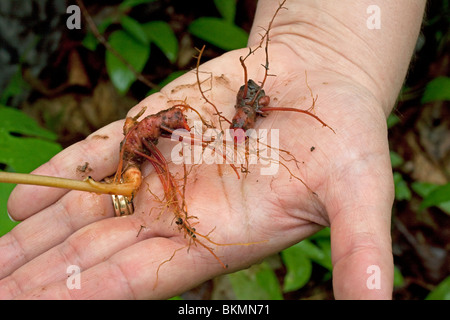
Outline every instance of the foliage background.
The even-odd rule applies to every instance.
[[[202,61],[213,58],[229,50],[245,46],[256,6],[256,0],[152,0],[98,1],[94,4],[86,2],[86,8],[98,30],[89,29],[85,14],[80,29],[69,30],[65,24],[70,15],[65,12],[68,6],[77,2],[51,0],[13,1],[0,2],[0,162],[0,170],[28,173],[60,150],[82,139],[95,130],[126,115],[127,110],[146,96],[194,66],[195,49],[207,45]],[[449,1],[429,1],[422,31],[419,37],[409,73],[395,110],[388,120],[392,162],[396,192],[396,200],[393,208],[392,231],[395,272],[394,299],[450,299],[450,263],[448,254],[450,247],[450,113],[450,82],[449,77],[450,14]],[[325,229],[312,237],[248,269],[211,280],[177,298],[192,299],[332,299],[329,229]],[[6,215],[6,201],[13,186],[0,184],[0,234],[4,234],[15,225]]]

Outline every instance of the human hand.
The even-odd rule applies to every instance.
[[[9,210],[14,219],[25,220],[0,240],[2,273],[1,288],[3,297],[100,298],[164,298],[172,296],[221,273],[244,268],[307,237],[322,227],[331,223],[335,280],[341,270],[355,274],[351,268],[366,268],[372,264],[380,265],[389,273],[389,212],[392,189],[384,113],[358,88],[315,70],[308,70],[309,85],[319,97],[315,110],[320,117],[336,130],[335,134],[310,117],[281,111],[272,113],[257,122],[257,128],[280,129],[280,147],[289,151],[301,162],[299,175],[318,196],[313,196],[301,182],[291,179],[289,173],[281,166],[275,176],[262,176],[256,165],[247,176],[238,180],[232,169],[226,165],[199,165],[189,174],[186,189],[186,199],[190,214],[198,218],[197,232],[205,234],[214,229],[209,238],[218,243],[241,243],[269,241],[251,245],[215,246],[202,239],[230,268],[225,271],[215,258],[201,246],[191,245],[188,252],[187,240],[174,223],[171,212],[159,214],[154,197],[147,191],[146,182],[154,193],[161,189],[158,177],[148,164],[142,171],[149,173],[135,200],[135,215],[115,219],[109,196],[20,185],[11,195]],[[88,162],[93,171],[88,173],[98,180],[113,173],[117,166],[122,122],[114,123],[67,149],[37,170],[38,174],[80,178],[79,165]],[[210,98],[228,119],[232,117],[235,95],[243,80],[239,57],[247,52],[243,50],[227,54],[203,65],[200,70],[211,72],[214,78]],[[279,70],[279,75],[268,79],[266,93],[272,97],[272,106],[306,108],[310,103],[310,94],[300,69],[283,63],[299,59],[288,59],[278,62],[275,58],[270,70]],[[201,99],[194,74],[188,74],[166,87],[163,91],[144,100],[129,113],[133,115],[145,105],[149,114],[171,106],[167,99],[181,100],[185,98],[208,118],[213,111]],[[70,290],[66,285],[66,269],[70,264],[81,267],[81,290]],[[256,55],[249,60],[248,69],[257,71],[252,78],[259,79],[264,72],[259,63],[262,55]],[[289,54],[285,47],[274,44],[270,48],[273,57]],[[159,145],[165,154],[169,154],[175,143],[162,139]],[[360,266],[346,258],[366,260],[366,265]],[[157,268],[180,248],[170,261],[161,265],[156,284]],[[23,207],[23,199],[28,199],[29,205]],[[360,289],[367,291],[364,280]]]
[[[310,88],[319,96],[315,109],[316,114],[335,130],[335,134],[308,116],[282,111],[274,112],[257,122],[257,128],[280,129],[280,147],[291,152],[301,163],[298,174],[317,195],[313,195],[302,183],[294,179],[281,167],[275,176],[261,176],[257,165],[248,176],[239,180],[227,165],[203,165],[195,167],[188,177],[186,199],[190,214],[198,218],[197,231],[210,237],[216,244],[262,242],[258,244],[219,246],[206,242],[229,268],[225,270],[211,254],[201,246],[191,245],[188,252],[187,240],[174,223],[170,211],[159,215],[156,209],[159,204],[147,190],[146,183],[154,193],[160,188],[158,177],[148,164],[144,166],[145,182],[135,199],[135,215],[114,219],[109,196],[20,185],[11,196],[8,209],[13,218],[24,221],[9,234],[0,239],[1,264],[0,296],[7,298],[17,297],[62,298],[166,298],[184,291],[214,276],[246,267],[307,237],[326,225],[331,226],[334,290],[336,298],[389,298],[392,290],[392,261],[390,237],[390,212],[393,195],[392,177],[386,136],[385,109],[367,85],[354,74],[346,75],[302,57],[302,51],[288,46],[281,35],[275,35],[270,43],[270,72],[277,75],[268,79],[264,89],[273,100],[270,106],[308,108],[310,93],[304,81],[306,69]],[[113,173],[117,166],[122,122],[116,122],[102,129],[85,140],[65,150],[39,169],[35,173],[79,178],[76,167],[87,162],[93,170],[90,175],[99,180]],[[239,57],[248,53],[245,49],[226,54],[201,66],[201,71],[211,72],[213,77],[210,98],[229,120],[233,113],[237,90],[244,83]],[[200,97],[194,73],[190,73],[174,81],[159,93],[147,98],[129,113],[133,116],[145,105],[149,114],[171,106],[170,100],[185,99],[207,118],[213,117],[211,109]],[[66,285],[66,269],[70,264],[81,267],[81,290],[69,290]],[[264,70],[260,65],[264,58],[262,50],[248,59],[247,67],[253,80],[261,80]],[[380,268],[380,288],[373,290],[367,287],[368,267],[374,265]],[[158,146],[166,156],[170,153],[173,143],[163,140]],[[30,205],[22,206],[23,199],[30,199]],[[315,53],[306,45],[309,57]],[[181,172],[180,167],[172,166],[174,172]]]

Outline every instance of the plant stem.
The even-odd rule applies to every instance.
[[[0,172],[0,182],[4,183],[25,184],[53,187],[76,190],[108,194],[112,194],[128,196],[132,196],[135,187],[135,183],[112,184],[97,182],[90,177],[82,181],[78,180],[63,178],[30,174],[4,172]]]

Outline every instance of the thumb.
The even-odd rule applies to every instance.
[[[338,185],[339,191],[336,192],[336,205],[334,211],[330,212],[331,242],[333,266],[333,286],[336,299],[391,299],[393,287],[393,267],[392,246],[390,233],[391,213],[394,191],[392,175],[389,157],[385,155],[371,161],[366,159],[352,162],[351,167],[342,180]]]

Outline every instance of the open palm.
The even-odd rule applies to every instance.
[[[313,112],[334,129],[335,134],[308,115],[284,111],[272,112],[257,121],[255,129],[279,129],[280,148],[291,152],[298,162],[280,160],[313,191],[291,176],[284,166],[279,166],[277,174],[261,175],[261,163],[250,166],[250,173],[239,178],[227,164],[204,164],[195,166],[188,176],[185,196],[191,220],[198,232],[209,237],[214,243],[197,236],[229,267],[225,270],[217,259],[202,246],[189,241],[179,229],[171,212],[163,209],[153,194],[161,195],[161,184],[150,164],[145,164],[142,169],[147,177],[135,199],[135,212],[132,216],[114,217],[110,196],[40,187],[20,186],[12,193],[9,203],[9,212],[16,220],[25,220],[12,231],[0,239],[0,297],[75,298],[165,298],[175,295],[219,274],[244,268],[309,236],[324,226],[331,226],[334,289],[336,297],[390,297],[392,277],[392,261],[389,232],[393,188],[386,135],[385,115],[363,87],[336,74],[309,66],[286,47],[273,41],[270,48],[270,73],[276,75],[267,79],[264,89],[271,98],[271,106],[307,109],[311,106],[311,94],[305,80],[306,70],[310,89],[318,98]],[[88,174],[99,180],[113,173],[117,167],[123,122],[119,121],[99,130],[86,139],[63,151],[34,173],[81,179],[85,174],[76,168],[88,162],[92,171]],[[238,58],[248,53],[247,49],[230,52],[199,67],[201,79],[213,79],[201,83],[208,97],[228,120],[232,118],[237,91],[243,83],[243,71]],[[147,105],[146,115],[168,108],[178,100],[185,100],[207,119],[217,119],[211,106],[203,100],[197,86],[195,73],[191,72],[168,85],[161,92],[147,98],[129,112],[131,117]],[[264,51],[260,50],[246,61],[250,78],[261,82],[263,74]],[[382,276],[381,289],[371,290],[366,285],[368,266],[379,266]],[[77,265],[82,270],[80,290],[67,288],[67,267]],[[168,159],[176,142],[161,138],[158,146]],[[181,165],[170,164],[176,178],[183,174]],[[188,119],[196,119],[195,113],[187,112]]]

